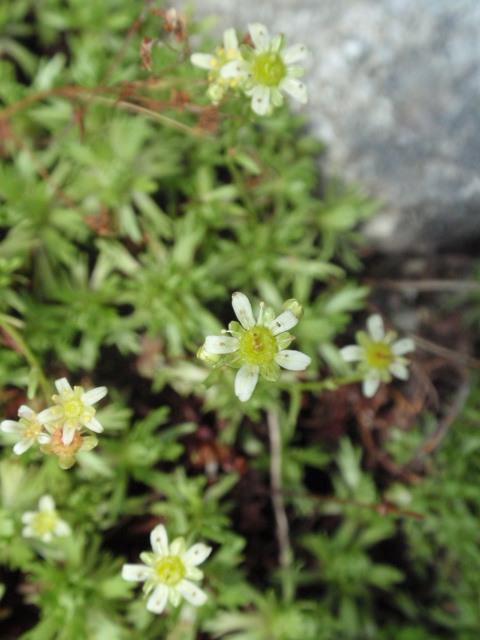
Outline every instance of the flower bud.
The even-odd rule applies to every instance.
[[[217,364],[221,357],[220,355],[211,353],[206,350],[203,344],[199,349],[197,353],[197,357],[204,362],[208,364],[213,365]]]
[[[303,316],[304,311],[304,307],[295,299],[289,299],[283,303],[282,308],[285,312],[287,310],[291,311],[298,320]]]

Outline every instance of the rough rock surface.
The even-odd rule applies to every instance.
[[[290,43],[303,42],[312,51],[305,79],[310,91],[310,100],[306,108],[313,132],[325,141],[329,148],[326,168],[348,181],[362,184],[367,191],[385,203],[384,210],[368,227],[372,241],[385,249],[428,249],[451,246],[480,237],[480,2],[474,0],[291,0],[195,0],[196,17],[216,14],[219,18],[219,30],[232,25],[245,32],[247,22],[262,21],[272,33],[284,32]]]

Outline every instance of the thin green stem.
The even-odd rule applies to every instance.
[[[289,390],[290,396],[290,402],[288,407],[287,420],[287,435],[289,438],[293,436],[298,422],[298,417],[300,412],[301,406],[302,391],[294,384]]]
[[[276,535],[279,548],[279,564],[282,571],[282,587],[284,599],[289,602],[291,595],[291,587],[288,575],[292,559],[292,551],[290,542],[289,525],[283,500],[282,481],[282,439],[279,418],[277,411],[269,410],[267,413],[267,421],[270,443],[270,477],[272,496],[272,504],[274,513],[276,528]]]
[[[294,383],[295,389],[301,391],[311,391],[334,390],[341,386],[362,381],[363,377],[361,374],[357,373],[339,378],[326,378],[322,380]],[[293,385],[280,381],[276,384],[281,388],[290,391]]]
[[[50,400],[51,392],[50,386],[41,366],[38,360],[26,343],[21,334],[13,325],[18,322],[14,319],[4,314],[0,314],[0,326],[10,337],[16,344],[18,348],[29,364],[35,372],[40,386],[47,402]]]

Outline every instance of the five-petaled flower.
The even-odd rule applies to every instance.
[[[289,307],[276,318],[273,309],[267,308],[261,302],[259,315],[255,321],[249,300],[243,293],[235,292],[232,296],[232,305],[239,322],[230,322],[228,333],[232,335],[207,336],[204,344],[197,355],[203,360],[211,363],[218,358],[217,365],[228,365],[239,369],[235,379],[235,393],[241,401],[247,401],[251,396],[256,385],[259,374],[268,380],[277,381],[280,375],[280,367],[294,371],[302,371],[310,364],[311,358],[301,352],[287,349],[295,337],[287,332],[297,324],[299,314],[295,315]],[[291,305],[297,301],[289,301]]]
[[[235,89],[239,86],[239,81],[236,77],[227,78],[220,74],[222,67],[229,62],[242,60],[235,29],[229,28],[224,31],[223,36],[223,46],[216,49],[214,54],[196,53],[192,54],[190,60],[196,66],[209,71],[208,79],[209,85],[207,93],[213,103],[216,104],[223,98],[226,91],[230,88]]]
[[[403,338],[396,341],[397,333],[392,330],[385,332],[383,320],[379,314],[374,314],[367,319],[367,326],[368,332],[360,331],[356,334],[357,345],[349,345],[340,350],[341,355],[345,361],[359,361],[358,370],[363,376],[363,382],[362,387],[365,397],[372,397],[377,391],[380,382],[391,382],[392,375],[405,381],[408,377],[408,360],[404,355],[414,350],[415,346],[412,338]]]
[[[225,78],[241,78],[245,94],[251,97],[251,108],[257,114],[262,116],[271,113],[274,107],[282,106],[284,92],[302,103],[306,103],[309,99],[305,84],[298,79],[304,74],[304,68],[295,64],[307,57],[307,49],[302,43],[285,48],[285,38],[281,35],[276,35],[270,40],[267,28],[259,23],[248,24],[250,36],[255,48],[249,50],[242,61],[232,61],[224,65],[221,70],[221,75]]]
[[[13,449],[16,454],[20,455],[37,442],[44,453],[57,455],[60,468],[69,469],[75,462],[76,454],[81,451],[88,451],[95,447],[98,441],[95,435],[86,433],[83,427],[100,434],[103,430],[103,425],[94,417],[96,412],[92,405],[102,399],[107,393],[107,389],[104,385],[85,392],[82,386],[76,386],[72,389],[66,378],[62,378],[55,381],[58,394],[51,396],[55,406],[45,409],[38,414],[25,405],[21,405],[18,411],[19,421],[5,420],[0,423],[0,429],[5,432],[15,434],[21,438],[15,445]]]
[[[18,456],[27,450],[36,442],[41,444],[48,441],[48,436],[43,430],[47,415],[45,411],[37,414],[26,405],[21,405],[18,410],[19,421],[7,420],[2,421],[0,425],[1,430],[8,433],[15,433],[21,437],[20,441],[15,444],[13,450]]]
[[[105,386],[97,387],[85,392],[82,386],[76,386],[72,389],[66,378],[62,378],[55,381],[55,385],[59,394],[52,395],[52,400],[56,406],[50,408],[42,412],[46,422],[61,423],[63,430],[63,435],[62,439],[64,445],[70,445],[74,439],[75,434],[83,426],[97,433],[101,433],[103,428],[99,421],[94,417],[96,412],[92,405],[102,399],[107,393],[107,389]]]
[[[150,611],[157,614],[162,613],[168,601],[174,607],[179,605],[182,597],[190,603],[196,606],[201,606],[207,601],[207,594],[191,581],[200,581],[203,577],[202,571],[197,567],[210,555],[212,548],[202,543],[198,543],[187,549],[184,538],[180,537],[175,539],[169,545],[167,533],[163,525],[159,525],[152,530],[150,537],[153,552],[144,552],[140,554],[140,558],[144,564],[125,564],[122,569],[122,576],[125,580],[145,583],[143,589],[145,594],[149,596],[146,607]]]
[[[21,534],[25,537],[30,537],[37,538],[46,543],[51,542],[54,536],[63,537],[71,534],[71,529],[69,525],[58,516],[53,498],[47,494],[40,498],[38,507],[38,511],[27,511],[22,516],[22,522],[25,526]]]
[[[268,115],[277,107],[283,104],[283,93],[288,94],[303,104],[309,100],[306,85],[299,79],[304,73],[304,68],[296,64],[307,56],[307,49],[302,43],[285,48],[285,38],[279,34],[270,39],[267,28],[261,23],[248,24],[250,43],[245,42],[239,47],[234,29],[228,29],[224,32],[223,41],[224,46],[216,49],[214,54],[195,53],[190,57],[193,64],[209,71],[209,88],[207,92],[213,103],[218,103],[229,88],[239,90],[249,97],[252,110],[258,115]]]

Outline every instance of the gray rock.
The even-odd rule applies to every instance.
[[[325,168],[348,182],[358,183],[385,204],[384,209],[367,227],[372,242],[384,249],[403,250],[407,248],[422,250],[452,246],[480,235],[480,2],[474,0],[264,0],[197,0],[195,7],[197,17],[215,14],[219,17],[219,30],[232,25],[245,32],[247,22],[262,21],[272,33],[283,32],[290,43],[304,42],[312,52],[305,80],[310,90],[310,100],[305,109],[310,119],[312,131],[327,143],[329,149]]]

